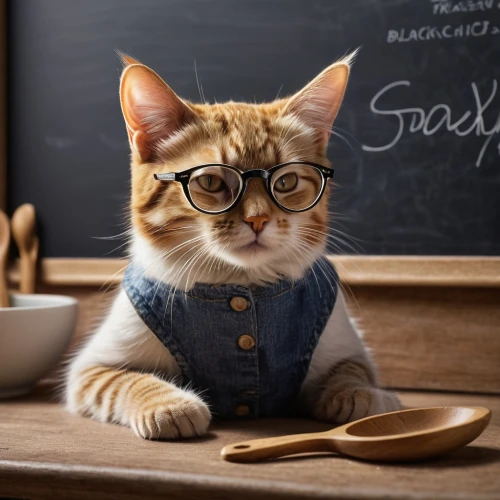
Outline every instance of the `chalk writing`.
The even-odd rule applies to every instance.
[[[404,28],[397,30],[392,29],[388,30],[387,39],[387,43],[404,42],[410,42],[427,41],[436,39],[440,40],[467,37],[480,37],[488,35],[500,35],[500,30],[497,26],[493,25],[487,19],[466,24],[461,24],[454,26],[449,24],[444,26],[424,26],[414,29],[408,29]]]
[[[488,98],[483,101],[480,96],[478,87],[475,82],[470,83],[474,97],[475,109],[466,111],[461,117],[452,117],[453,113],[449,105],[442,103],[435,105],[426,112],[423,108],[415,107],[396,109],[381,109],[378,105],[379,99],[389,94],[391,90],[400,87],[411,87],[410,81],[400,80],[389,84],[376,93],[370,103],[370,110],[377,115],[392,116],[397,120],[398,128],[396,135],[387,143],[381,146],[371,146],[363,144],[362,149],[369,152],[379,152],[386,151],[397,145],[406,129],[411,135],[420,132],[426,136],[431,136],[442,129],[451,132],[460,137],[466,137],[473,134],[477,136],[486,138],[476,160],[476,167],[480,166],[485,153],[495,134],[500,134],[500,111],[494,124],[488,129],[485,123],[483,115],[490,107],[496,96],[498,86],[497,81],[493,80],[491,93]],[[498,148],[500,155],[500,142]]]
[[[447,15],[455,13],[463,13],[479,11],[487,11],[492,10],[495,6],[494,0],[466,0],[455,2],[448,0],[430,0],[432,4],[432,11],[434,15]]]

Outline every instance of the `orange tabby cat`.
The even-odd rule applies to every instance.
[[[166,285],[174,302],[177,292],[187,293],[200,284],[218,285],[231,284],[253,291],[258,285],[265,289],[284,282],[299,283],[320,260],[325,250],[328,228],[328,185],[324,195],[304,211],[288,212],[278,202],[299,206],[304,198],[313,195],[306,190],[319,190],[319,181],[305,183],[301,193],[292,193],[297,181],[296,173],[285,171],[271,195],[261,172],[287,162],[304,162],[318,166],[318,172],[330,172],[326,151],[332,125],[341,104],[353,59],[352,55],[332,64],[303,89],[291,97],[262,104],[228,102],[223,104],[196,104],[182,100],[150,69],[125,55],[120,90],[120,98],[131,148],[132,197],[131,201],[132,233],[130,249],[131,260],[161,291]],[[190,390],[181,380],[185,368],[177,353],[170,351],[151,325],[147,326],[126,290],[121,290],[104,322],[72,362],[67,376],[66,397],[69,410],[105,422],[113,422],[129,426],[142,438],[175,438],[202,435],[210,425],[211,413],[200,386]],[[295,397],[299,411],[320,419],[339,424],[373,414],[400,409],[397,396],[377,387],[374,368],[348,315],[341,292],[337,287],[335,304],[308,360],[307,373]],[[249,179],[241,196],[230,209],[219,213],[204,210],[224,184],[216,173],[199,177],[197,190],[184,189],[180,177],[174,182],[161,182],[154,177],[172,181],[176,175],[198,165],[221,164],[237,167],[240,173],[255,169],[262,178]],[[261,348],[258,336],[245,335],[238,348],[249,353]],[[169,321],[182,323],[187,319],[176,314],[173,306],[165,311]],[[248,302],[241,297],[230,306],[236,311],[246,309]],[[248,406],[240,405],[234,409],[236,418],[249,414]],[[206,364],[217,370],[217,360],[205,359]],[[237,185],[239,174],[226,170]]]

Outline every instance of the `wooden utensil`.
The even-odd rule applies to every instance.
[[[10,241],[10,231],[9,220],[6,214],[0,210],[0,307],[9,307],[9,300],[6,276],[6,269],[8,257]]]
[[[20,255],[20,293],[31,294],[35,292],[36,274],[36,264],[38,256],[39,246],[39,241],[35,233],[35,227],[36,219],[34,206],[30,204],[24,204],[17,208],[12,217],[12,233],[18,247]]]
[[[254,462],[298,453],[321,452],[334,452],[359,459],[378,461],[410,461],[427,459],[442,455],[460,448],[477,438],[487,426],[491,417],[491,411],[481,407],[435,407],[433,408],[409,409],[365,418],[325,432],[293,435],[280,437],[254,440],[233,444],[223,448],[221,454],[224,459],[233,462]]]

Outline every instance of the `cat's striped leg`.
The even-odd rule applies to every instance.
[[[131,427],[137,435],[147,439],[164,438],[184,438],[202,435],[206,432],[210,422],[210,411],[200,396],[193,391],[182,389],[172,382],[164,381],[163,377],[174,380],[179,371],[177,364],[168,351],[147,328],[137,314],[122,290],[115,300],[108,317],[75,359],[70,364],[66,380],[66,406],[73,413],[86,416],[102,422],[113,422]]]
[[[349,317],[342,294],[340,292],[333,312],[314,352],[309,369],[301,391],[299,402],[301,411],[312,415],[318,419],[334,423],[339,425],[365,417],[400,409],[400,402],[395,394],[378,387],[375,369],[357,331]]]
[[[169,438],[183,438],[199,436],[206,432],[210,419],[210,413],[207,407],[196,394],[182,389],[171,383],[163,381],[151,374],[145,374],[134,371],[93,365],[83,369],[72,375],[71,388],[68,392],[68,407],[72,412],[104,422],[113,422],[131,427],[138,436],[148,439]]]
[[[311,395],[310,406],[312,413],[317,419],[334,423],[339,425],[369,416],[387,412],[399,410],[400,406],[399,400],[395,394],[376,386],[374,375],[369,362],[366,358],[344,360],[333,366],[323,380],[319,380]]]

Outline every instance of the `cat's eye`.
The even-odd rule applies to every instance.
[[[312,165],[299,163],[290,163],[273,173],[271,180],[272,192],[279,205],[285,209],[291,211],[301,211],[309,209],[316,204],[323,192],[325,184],[322,173],[319,169]]]
[[[241,191],[242,187],[242,182],[240,177],[237,172],[230,168],[222,165],[209,165],[195,171],[190,177],[187,185],[189,194],[192,202],[196,207],[202,211],[210,213],[217,213],[226,209],[233,204]]]
[[[209,192],[217,192],[222,190],[226,186],[222,179],[214,175],[203,175],[196,178],[196,180],[202,188]]]
[[[281,192],[288,192],[292,190],[297,186],[298,182],[298,178],[296,174],[292,172],[282,176],[275,182],[274,187],[275,190]]]
[[[266,169],[249,169],[244,171],[232,166],[223,164],[210,164],[202,165],[180,172],[155,174],[155,179],[162,181],[173,181],[181,183],[186,197],[193,207],[201,212],[209,214],[218,214],[228,212],[242,199],[248,182],[264,182],[269,196],[278,207],[289,212],[302,212],[310,209],[318,203],[324,193],[327,180],[333,176],[333,169],[312,162],[299,161],[285,163]]]

